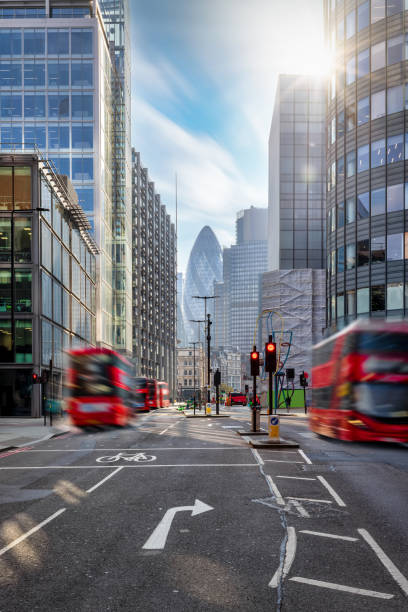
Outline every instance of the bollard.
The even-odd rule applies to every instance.
[[[211,415],[212,411],[212,408],[210,403],[209,402],[206,406],[206,413],[207,415]]]
[[[279,417],[276,415],[272,415],[268,417],[268,422],[269,438],[276,440],[280,440],[279,425]]]

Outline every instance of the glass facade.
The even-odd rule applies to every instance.
[[[327,148],[328,171],[327,182],[327,325],[333,332],[358,316],[405,316],[407,305],[405,301],[406,267],[408,239],[406,220],[408,204],[407,172],[405,167],[408,156],[408,131],[405,124],[405,113],[408,106],[408,96],[404,65],[408,57],[405,24],[407,3],[390,0],[375,1],[369,2],[347,2],[347,11],[343,2],[326,2],[328,39],[332,41],[332,50],[336,58],[336,71],[328,87]],[[334,128],[342,116],[348,117],[344,131]],[[339,161],[346,158],[346,173],[339,173]],[[345,224],[339,220],[344,201],[346,205]],[[346,266],[342,262],[344,249],[346,254]],[[356,66],[353,79],[351,66]]]
[[[269,144],[269,242],[268,269],[324,268],[325,252],[325,193],[324,189],[325,173],[325,88],[323,80],[296,76],[280,75],[278,85],[272,121]],[[338,131],[344,131],[344,115],[331,118],[331,129],[334,134]],[[338,163],[338,171],[340,175],[350,171],[352,161],[343,157]],[[358,108],[359,121],[365,121],[367,113],[367,101]],[[335,166],[330,166],[330,174],[336,176]]]

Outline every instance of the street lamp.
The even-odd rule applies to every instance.
[[[191,297],[195,299],[200,299],[204,300],[205,310],[205,317],[207,337],[207,401],[210,402],[210,393],[211,383],[210,376],[211,372],[210,361],[210,344],[211,338],[210,329],[211,323],[209,313],[207,316],[207,300],[212,299],[216,299],[220,297],[216,295],[208,296],[201,296],[195,295]]]
[[[198,341],[196,341],[196,344],[201,344],[200,337],[200,326],[198,325]],[[197,323],[199,324],[207,322],[204,320],[188,320],[191,322]],[[201,409],[201,400],[200,402],[200,411]],[[201,397],[201,392],[200,394],[200,399]],[[195,375],[195,371],[194,369],[194,373]],[[192,342],[191,344],[193,344]]]
[[[196,345],[201,343],[199,341],[196,341],[188,343],[193,345],[193,370],[194,368],[193,375],[194,384],[193,399],[193,406],[194,414],[195,416],[196,404],[196,361],[195,354],[196,356],[195,349]]]

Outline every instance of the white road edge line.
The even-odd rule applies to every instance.
[[[395,596],[392,594],[383,593],[370,590],[362,589],[357,588],[339,584],[327,582],[305,578],[299,577],[294,577],[289,580],[297,582],[330,589],[342,591],[365,596],[369,596],[377,598],[386,599],[390,599]]]
[[[287,536],[286,553],[284,558],[268,585],[271,588],[277,588],[281,580],[285,578],[289,572],[295,556],[296,550],[296,542],[297,544],[295,528],[290,526],[287,529]]]
[[[316,480],[315,478],[307,477],[298,477],[282,475],[278,475],[277,478],[288,479],[294,479],[299,480],[312,481]]]
[[[408,581],[406,577],[402,574],[391,560],[373,538],[367,530],[361,528],[357,530],[360,534],[365,540],[375,553],[381,562],[406,595],[408,595]]]
[[[339,495],[336,492],[333,488],[327,481],[324,477],[323,477],[319,475],[317,477],[318,479],[323,485],[331,495],[338,505],[338,506],[342,507],[346,507],[346,505]]]
[[[251,447],[251,451],[253,455],[257,461],[259,465],[264,465],[264,461],[261,457],[257,450],[252,448]]]
[[[309,458],[304,452],[302,449],[298,449],[298,453],[303,457],[307,464],[312,464],[312,462]]]
[[[333,503],[331,500],[327,500],[311,498],[299,497],[287,496],[287,499],[302,501],[306,501],[320,503],[332,504]]]
[[[276,485],[270,475],[265,475],[266,480],[271,491],[275,497],[278,504],[281,505],[285,506],[286,505],[285,501]]]
[[[62,508],[34,527],[24,534],[19,537],[9,544],[0,550],[0,557],[6,552],[11,549],[39,530],[44,526],[51,521],[56,518],[64,512],[65,512],[66,508]]]
[[[108,480],[121,470],[122,470],[124,466],[121,466],[109,474],[104,478],[86,491],[87,493],[91,493],[105,482]]]
[[[346,536],[337,535],[328,533],[319,532],[307,530],[301,530],[300,533],[303,533],[317,536],[329,538],[342,540],[356,542],[354,541],[358,541],[358,538],[357,538]]]

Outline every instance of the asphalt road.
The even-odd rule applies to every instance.
[[[300,442],[300,451],[253,450],[234,431],[249,419],[248,408],[235,408],[230,419],[188,419],[171,409],[140,417],[133,428],[84,434],[78,431],[19,450],[0,454],[0,612],[37,610],[46,611],[178,611],[191,610],[374,611],[408,610],[408,557],[407,553],[408,449],[397,446],[352,444],[320,439],[308,431],[306,419],[298,417],[281,418],[282,434]]]

